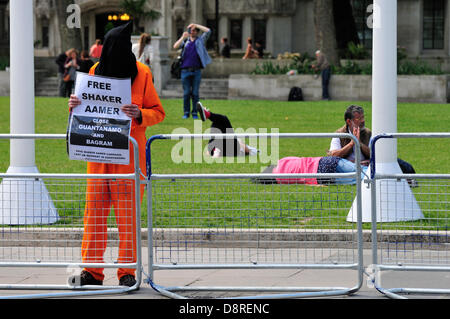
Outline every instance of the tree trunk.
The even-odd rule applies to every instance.
[[[74,48],[78,50],[82,50],[82,44],[81,29],[77,27],[69,28],[67,24],[67,20],[70,15],[74,13],[71,12],[67,13],[67,7],[75,2],[72,0],[58,0],[54,1],[58,23],[58,25],[60,36],[61,50],[64,51],[68,50],[70,48]]]
[[[339,61],[334,20],[333,11],[333,0],[314,0],[314,17],[315,31],[316,47],[324,53],[331,64],[337,65]]]

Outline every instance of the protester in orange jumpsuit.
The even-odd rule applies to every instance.
[[[131,90],[132,98],[132,104],[122,106],[122,111],[132,119],[131,131],[130,135],[137,141],[139,148],[139,161],[141,171],[146,175],[145,149],[146,139],[145,132],[147,127],[161,122],[165,118],[165,113],[153,84],[151,71],[148,67],[136,61],[131,49],[131,39],[132,23],[114,28],[106,35],[100,61],[90,69],[90,74],[119,78],[131,78],[132,84]],[[136,222],[134,181],[126,180],[106,180],[90,179],[87,184],[85,213],[84,218],[84,234],[82,244],[82,261],[88,263],[102,263],[107,241],[107,217],[113,204],[119,235],[119,252],[118,263],[132,263],[136,261]],[[129,165],[109,164],[88,162],[87,169],[88,174],[122,174],[134,172],[134,155],[133,148],[130,141],[130,161]],[[81,273],[80,278],[72,280],[73,284],[78,280],[80,285],[101,285],[104,279],[103,268],[86,268]],[[136,285],[135,274],[135,269],[119,268],[117,272],[120,285],[131,286]],[[73,94],[69,100],[69,108],[73,108],[80,104],[80,99]],[[141,185],[141,202],[145,185]]]

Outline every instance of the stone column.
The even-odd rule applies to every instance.
[[[243,20],[243,28],[242,37],[243,49],[245,50],[247,47],[247,38],[250,37],[252,38],[253,36],[253,31],[252,18],[248,16],[245,16]]]
[[[219,19],[219,40],[224,37],[230,38],[229,22],[229,18],[226,16],[221,16]]]
[[[162,15],[155,23],[155,32],[156,32],[160,35],[162,35],[170,37],[171,33],[171,26],[172,16],[169,3],[165,0],[161,1],[161,9],[160,11]]]
[[[10,1],[10,97],[10,133],[14,135],[27,134],[35,134],[34,58],[33,41],[33,0]],[[57,211],[42,179],[38,178],[3,178],[0,184],[0,224],[12,225],[49,224],[56,222],[59,218]],[[10,144],[10,164],[7,173],[12,174],[22,174],[26,175],[39,173],[35,161],[35,144],[34,139],[11,139]]]
[[[163,89],[170,78],[170,61],[168,47],[168,43],[169,37],[155,36],[152,38],[153,56],[152,67],[152,71],[154,78],[154,85],[158,94],[161,95]]]
[[[191,0],[190,3],[191,7],[191,11],[190,18],[189,16],[190,21],[185,21],[188,23],[186,24],[194,23],[202,25],[204,25],[203,10],[203,0]]]
[[[279,53],[290,52],[292,51],[292,17],[280,17],[270,16],[267,22],[267,38],[266,51],[272,53],[272,55],[276,57]]]

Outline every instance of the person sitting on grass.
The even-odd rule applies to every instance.
[[[276,166],[268,166],[262,173],[281,174],[321,174],[344,173],[356,173],[356,165],[348,160],[337,157],[328,156],[326,157],[286,157],[279,160]],[[311,185],[326,184],[333,184],[348,185],[357,183],[355,178],[278,178],[268,178],[258,178],[254,179],[254,182],[265,184],[307,184]],[[361,166],[361,179],[363,179],[367,169],[367,166]]]
[[[371,155],[371,151],[369,147],[370,140],[372,136],[372,132],[365,125],[364,109],[360,106],[356,105],[349,105],[344,114],[345,125],[338,129],[335,133],[348,133],[354,135],[358,140],[360,145],[361,163],[363,165],[369,165]],[[330,145],[330,149],[326,152],[328,156],[334,156],[344,158],[354,163],[355,157],[355,142],[351,139],[346,137],[344,138],[332,138]],[[415,170],[412,164],[401,159],[397,158],[398,165],[404,174],[416,174]],[[410,186],[415,187],[418,185],[416,180],[408,179]]]
[[[232,157],[250,155],[257,155],[258,150],[244,143],[239,138],[227,139],[218,139],[212,138],[208,143],[208,154],[215,158],[222,156],[228,156]],[[197,111],[202,121],[210,120],[212,122],[211,127],[211,134],[234,134],[234,130],[228,117],[222,114],[214,113],[203,107],[202,103],[198,102],[196,106],[197,107]]]

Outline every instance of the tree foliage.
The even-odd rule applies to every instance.
[[[157,11],[152,9],[148,10],[146,7],[147,0],[122,0],[121,5],[120,3],[121,8],[131,16],[133,20],[134,32],[139,32],[140,30],[139,24],[141,20],[147,18],[154,20],[158,19],[161,15],[161,13]]]

